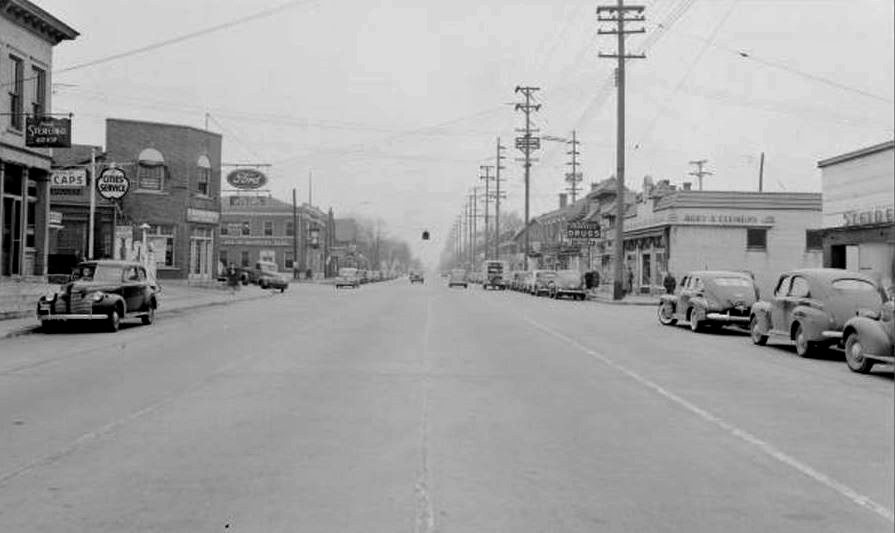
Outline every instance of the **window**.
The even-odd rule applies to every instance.
[[[220,250],[219,253],[219,262],[225,266],[229,265],[228,264],[228,254],[226,250]]]
[[[139,275],[136,267],[129,267],[125,269],[124,276],[124,281],[139,281]]]
[[[247,267],[250,265],[249,252],[247,251],[242,251],[241,254],[241,266],[243,267]]]
[[[820,230],[806,230],[806,250],[823,250],[823,232]]]
[[[259,261],[264,262],[275,263],[276,254],[274,250],[260,250],[259,255]]]
[[[32,77],[34,81],[34,93],[32,96],[32,116],[37,117],[42,117],[46,109],[46,73],[43,69],[36,67],[32,67]]]
[[[808,281],[804,277],[797,276],[792,279],[792,283],[789,292],[789,296],[796,298],[808,298],[810,295],[810,290]]]
[[[767,250],[767,229],[763,228],[757,229],[747,229],[747,250]]]
[[[244,221],[242,222],[241,231],[241,235],[246,236],[250,236],[251,234],[251,227],[249,221]]]
[[[266,236],[272,236],[273,234],[273,222],[271,221],[265,221],[263,224],[263,235]]]
[[[151,148],[147,148],[140,153],[138,157],[137,170],[137,184],[139,189],[154,191],[161,191],[164,187],[164,180],[166,176],[166,170],[165,161],[161,153],[157,150]]]
[[[23,63],[22,59],[15,56],[9,55],[9,65],[10,71],[8,77],[9,81],[9,102],[10,126],[15,129],[20,130],[23,128],[23,84],[24,80]]]
[[[294,269],[294,259],[293,252],[287,250],[284,254],[284,269],[289,270]]]
[[[294,236],[295,232],[294,224],[291,220],[286,223],[285,231],[285,235],[288,236]]]
[[[229,233],[229,225],[225,224],[224,224],[220,226],[220,234],[223,235],[228,235]]]
[[[198,168],[197,183],[197,192],[201,195],[209,195],[209,185],[211,178],[211,163],[207,156],[203,155],[199,159],[197,164]]]
[[[790,277],[786,276],[782,276],[779,280],[774,292],[774,296],[778,298],[784,297],[788,292],[790,285]]]
[[[155,261],[158,266],[173,267],[175,257],[174,253],[175,235],[174,225],[151,225],[147,232],[148,242],[154,257]]]

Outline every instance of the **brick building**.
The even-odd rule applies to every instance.
[[[306,203],[296,206],[295,217],[292,204],[267,195],[255,193],[243,193],[224,197],[221,220],[221,244],[218,258],[221,265],[234,264],[240,266],[249,266],[260,260],[274,262],[283,271],[306,273],[309,269],[315,278],[323,277],[326,273],[329,242],[328,237],[329,215],[321,210]],[[295,225],[298,221],[297,234]]]
[[[48,177],[51,164],[49,149],[27,147],[25,141],[26,118],[46,116],[51,109],[51,79],[53,47],[66,40],[74,40],[79,33],[28,0],[0,0],[0,88],[0,162],[0,276],[41,276],[46,274],[49,218],[49,186]]]
[[[116,229],[115,249],[128,247],[128,237],[135,245],[137,259],[146,252],[141,245],[145,238],[159,279],[213,280],[216,276],[216,263],[221,204],[221,150],[222,138],[219,134],[187,126],[121,119],[106,119],[107,164],[124,169],[130,181],[129,191],[121,202],[123,221]]]

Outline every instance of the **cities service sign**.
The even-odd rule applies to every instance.
[[[257,170],[253,169],[244,168],[234,170],[229,173],[226,178],[227,182],[234,188],[244,190],[253,190],[263,188],[267,183],[267,178],[265,174]]]
[[[100,173],[96,181],[97,192],[104,198],[111,200],[115,200],[120,199],[126,195],[129,189],[129,181],[122,169],[118,168],[107,168]]]

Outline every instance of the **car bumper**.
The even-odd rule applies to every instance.
[[[728,311],[727,313],[706,313],[706,320],[714,322],[720,322],[733,323],[748,324],[750,321],[750,317],[748,316],[731,315]]]
[[[38,319],[41,321],[69,321],[92,320],[107,320],[109,315],[103,314],[60,314],[38,313]]]

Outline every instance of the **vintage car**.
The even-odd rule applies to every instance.
[[[424,284],[424,276],[422,272],[416,271],[411,271],[409,275],[409,280],[411,284],[417,283]]]
[[[121,320],[139,317],[143,324],[151,324],[154,320],[161,288],[152,280],[148,278],[146,269],[139,263],[123,261],[98,260],[79,263],[74,269],[69,281],[63,285],[60,290],[40,297],[37,306],[37,316],[46,332],[57,322],[78,321],[102,321],[110,331],[118,331]]]
[[[750,310],[758,299],[759,293],[757,286],[749,274],[735,271],[693,271],[683,277],[674,294],[661,295],[658,310],[658,319],[662,325],[673,325],[681,321],[687,322],[693,331],[701,331],[705,326],[722,325],[740,325],[745,327],[750,321]]]
[[[586,292],[583,279],[582,274],[576,270],[561,270],[556,272],[556,276],[547,282],[547,292],[549,297],[556,299],[563,296],[567,296],[573,299],[583,300],[586,299]]]
[[[335,288],[346,287],[359,288],[360,284],[360,278],[357,268],[349,267],[343,267],[339,269],[335,282]]]
[[[289,285],[289,281],[288,274],[279,272],[276,263],[263,261],[258,261],[253,269],[252,282],[256,284],[263,289],[277,289],[282,293]]]
[[[871,277],[862,273],[839,269],[825,268],[798,270],[784,273],[780,276],[770,301],[760,301],[753,305],[750,315],[750,330],[753,343],[763,346],[770,337],[795,344],[797,354],[802,357],[810,356],[817,349],[841,344],[843,340],[843,330],[846,323],[859,312],[878,313],[886,298],[878,283]]]
[[[466,271],[463,269],[451,269],[448,280],[448,287],[451,288],[455,286],[461,286],[464,288],[468,288],[468,283]]]
[[[864,311],[848,320],[843,329],[844,348],[846,363],[852,371],[860,373],[868,373],[875,364],[895,364],[895,305],[895,301],[890,299],[882,307],[878,313]]]
[[[556,271],[550,270],[534,270],[531,276],[528,280],[527,287],[527,293],[537,296],[548,295],[548,283],[552,280],[556,278]]]
[[[527,291],[529,280],[532,274],[532,271],[517,271],[514,273],[512,285],[513,290],[521,292]]]

